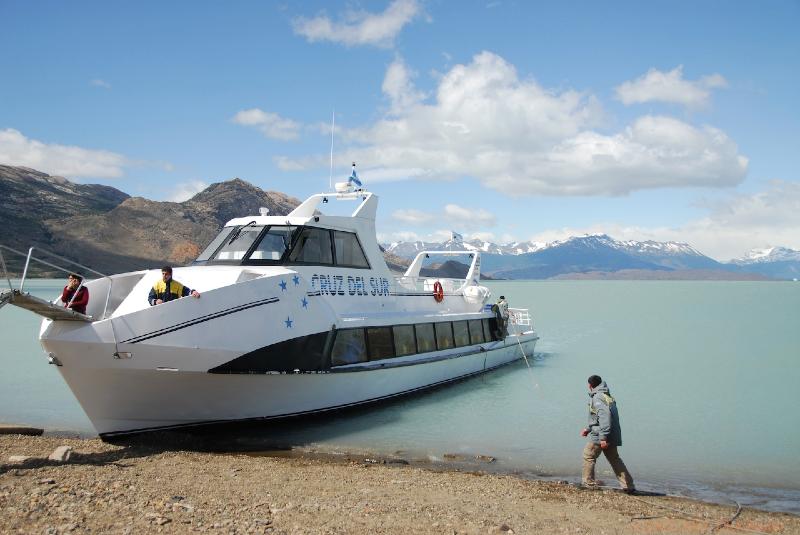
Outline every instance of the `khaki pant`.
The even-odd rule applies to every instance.
[[[597,458],[603,453],[611,466],[620,484],[623,489],[634,489],[634,484],[633,479],[619,455],[617,450],[617,446],[609,445],[604,451],[599,445],[592,442],[588,442],[585,447],[583,453],[583,463],[582,480],[584,484],[591,484],[595,483],[595,467]]]

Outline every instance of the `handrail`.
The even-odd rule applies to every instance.
[[[2,265],[5,277],[7,280],[9,287],[9,289],[13,291],[13,287],[2,252],[2,249],[0,249],[0,263],[2,263]],[[1,245],[0,245],[0,247],[6,247]]]
[[[20,282],[19,291],[22,292],[24,287],[30,262],[32,260],[66,273],[73,273],[74,271],[50,262],[41,258],[33,256],[34,247],[30,247],[27,254],[5,245],[0,244],[0,257],[10,288],[13,289],[1,250],[5,249],[18,255],[27,257]],[[59,255],[46,250],[42,248],[37,249],[45,254],[72,265],[77,266],[86,271],[97,275],[103,278],[109,278],[109,285],[103,310],[102,319],[105,319],[107,311],[113,284],[113,280],[110,276]],[[76,291],[73,299],[78,295]]]

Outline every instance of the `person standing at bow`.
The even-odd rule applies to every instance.
[[[593,375],[588,378],[588,384],[590,400],[589,407],[589,425],[581,431],[581,436],[590,438],[583,451],[583,459],[582,482],[586,487],[596,487],[598,484],[595,478],[595,467],[597,458],[603,453],[611,466],[624,492],[632,494],[635,490],[633,479],[619,455],[617,448],[622,445],[621,430],[616,402],[610,394],[609,388],[600,376]]]
[[[201,297],[198,292],[187,287],[172,278],[172,272],[173,270],[171,266],[164,266],[162,269],[162,279],[155,284],[150,291],[148,298],[149,303],[152,306],[191,295],[196,298]]]
[[[89,299],[89,292],[87,288],[82,285],[82,277],[74,273],[68,274],[68,282],[62,291],[61,300],[64,304],[64,308],[69,308],[81,314],[86,314],[86,309]]]

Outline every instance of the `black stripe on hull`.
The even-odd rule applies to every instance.
[[[387,395],[351,403],[311,410],[264,417],[254,417],[238,419],[212,420],[182,424],[141,428],[132,430],[104,433],[99,434],[101,439],[158,431],[190,428],[223,424],[267,421],[296,418],[340,410],[383,401],[435,388],[495,370],[512,363],[519,359],[514,359],[495,366],[415,388]]]
[[[253,302],[223,310],[204,316],[190,320],[125,340],[119,343],[136,343],[180,330],[192,326],[214,319],[238,312],[261,306],[278,302],[280,299],[276,297]]]

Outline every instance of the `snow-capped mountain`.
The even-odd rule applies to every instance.
[[[641,272],[686,272],[689,278],[692,273],[703,278],[737,278],[731,274],[739,274],[741,278],[751,274],[780,279],[800,278],[800,252],[780,247],[752,252],[742,259],[728,263],[721,263],[703,254],[688,244],[679,242],[637,241],[620,241],[602,233],[573,237],[548,243],[521,242],[501,244],[478,240],[464,241],[457,236],[444,242],[401,242],[384,246],[389,252],[401,257],[412,258],[422,250],[465,250],[482,252],[482,272],[497,278],[520,279],[540,279],[569,274],[583,274],[593,272],[612,273],[624,270],[637,270]]]
[[[412,259],[422,250],[459,250],[478,251],[484,254],[515,255],[535,252],[544,248],[548,244],[537,242],[514,242],[502,245],[476,239],[464,241],[457,238],[441,242],[426,242],[422,241],[406,242],[397,242],[382,245],[386,251],[401,257]]]
[[[753,249],[739,259],[732,260],[731,263],[739,265],[746,265],[760,263],[780,262],[789,261],[800,261],[800,251],[795,250],[783,247],[773,247],[762,249]]]

